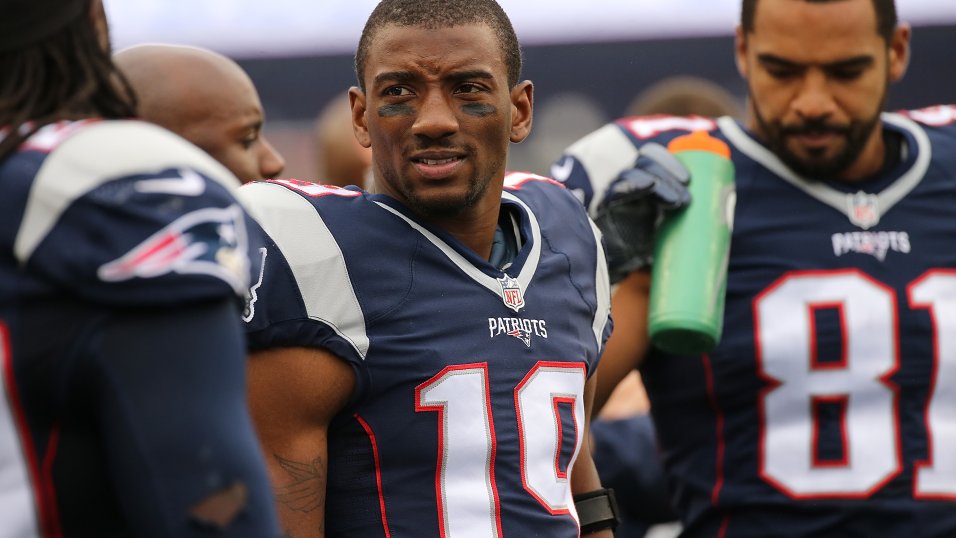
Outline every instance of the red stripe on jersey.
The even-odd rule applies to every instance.
[[[381,468],[376,438],[374,433],[369,424],[356,413],[354,417],[366,433],[369,439],[372,449],[375,470],[377,489],[379,498],[380,510],[384,533],[387,538],[391,538],[389,527],[387,522],[386,509],[382,481]]]

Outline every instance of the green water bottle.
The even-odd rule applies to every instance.
[[[687,208],[667,216],[658,231],[652,273],[649,314],[649,337],[655,347],[674,354],[693,355],[709,352],[718,344],[722,331],[728,259],[735,201],[735,172],[727,144],[711,136],[704,130],[674,139],[667,147],[690,172],[691,202]]]

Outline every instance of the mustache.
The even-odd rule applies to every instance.
[[[809,120],[797,125],[791,125],[781,126],[780,131],[781,135],[788,136],[810,134],[823,134],[827,133],[841,135],[849,135],[851,130],[850,126],[832,124],[828,123],[824,120]]]
[[[470,155],[474,153],[473,147],[469,144],[456,141],[449,138],[436,138],[418,137],[411,146],[412,152],[421,152],[431,150],[450,150],[464,153]]]

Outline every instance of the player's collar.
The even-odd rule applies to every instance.
[[[500,279],[506,276],[519,285],[521,290],[527,290],[533,280],[541,255],[541,237],[540,226],[536,217],[527,205],[512,193],[505,191],[502,194],[502,207],[511,205],[511,212],[517,217],[515,229],[516,237],[524,238],[523,243],[518,243],[515,256],[511,265],[502,270],[463,246],[449,235],[437,230],[430,230],[405,211],[401,204],[391,203],[391,199],[375,196],[371,198],[379,206],[400,218],[436,247],[463,272],[475,281],[499,296],[503,296],[503,286]],[[523,232],[518,236],[519,230]]]
[[[930,163],[931,153],[929,138],[925,132],[917,123],[899,114],[882,113],[884,128],[895,129],[905,136],[912,147],[907,148],[908,155],[906,159],[912,158],[912,164],[889,185],[876,194],[861,192],[849,193],[838,190],[822,182],[810,180],[795,173],[768,149],[748,134],[733,118],[725,117],[718,119],[718,127],[737,150],[765,167],[782,179],[820,201],[846,215],[851,222],[864,230],[875,226],[883,215],[917,186],[925,175]],[[868,211],[859,211],[861,204],[865,204]]]
[[[489,262],[500,269],[505,270],[513,263],[518,253],[520,241],[520,231],[515,217],[506,205],[502,205],[498,223],[495,232]]]

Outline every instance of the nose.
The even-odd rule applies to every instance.
[[[825,119],[835,112],[836,106],[826,74],[817,69],[811,69],[804,76],[797,93],[791,105],[794,112],[803,119]]]
[[[418,112],[412,127],[412,133],[417,136],[432,139],[439,139],[449,136],[458,130],[459,124],[453,108],[446,95],[439,91],[431,91],[426,94],[420,103]]]
[[[274,178],[280,175],[285,166],[285,162],[283,158],[279,153],[264,136],[260,136],[259,166],[259,170],[261,178]]]

